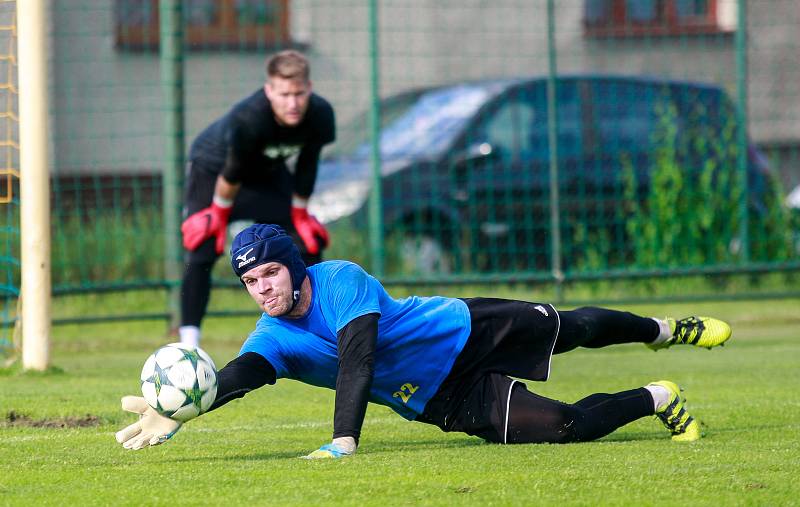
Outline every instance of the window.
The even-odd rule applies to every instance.
[[[590,83],[592,96],[591,105],[592,123],[598,137],[597,151],[611,154],[624,152],[628,154],[651,151],[654,140],[653,136],[659,124],[659,114],[667,114],[663,110],[671,103],[670,92],[666,85],[661,89],[655,85],[620,80],[599,80]]]
[[[288,0],[183,0],[184,36],[189,50],[232,48],[237,49],[257,49],[286,46],[290,43],[288,28]],[[117,48],[125,50],[157,50],[159,43],[159,0],[115,0],[115,42]]]
[[[584,134],[585,98],[586,94],[576,80],[567,78],[559,80],[556,86],[555,108],[557,112],[557,125],[556,140],[558,147],[558,155],[561,159],[580,157],[585,148],[585,144],[590,142]],[[540,80],[526,91],[527,96],[535,111],[530,134],[530,142],[532,158],[540,162],[546,162],[550,159],[549,132],[549,114],[546,82]]]
[[[584,0],[584,24],[586,36],[595,37],[625,37],[723,33],[733,31],[727,19],[732,6],[730,0]]]
[[[485,126],[488,143],[494,148],[498,148],[500,152],[510,155],[513,160],[529,161],[533,158],[532,141],[532,130],[534,122],[535,112],[532,104],[523,101],[518,98],[514,98],[501,106]]]

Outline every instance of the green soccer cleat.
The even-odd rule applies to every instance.
[[[678,320],[671,318],[666,319],[672,332],[672,336],[663,342],[646,344],[653,350],[657,350],[679,344],[686,344],[709,349],[716,346],[722,346],[731,337],[732,331],[729,325],[725,322],[715,318],[693,316]]]
[[[688,442],[699,440],[701,436],[699,423],[687,412],[684,405],[686,401],[681,393],[682,391],[680,387],[671,381],[661,380],[647,385],[656,385],[666,388],[670,393],[669,402],[656,411],[656,415],[671,433],[673,441]]]

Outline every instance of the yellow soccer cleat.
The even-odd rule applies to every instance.
[[[682,396],[680,387],[671,381],[661,380],[647,385],[660,386],[667,389],[670,393],[669,402],[657,410],[655,415],[663,422],[666,427],[672,434],[672,441],[689,442],[701,439],[700,424],[686,411],[685,406],[686,399]]]
[[[709,349],[716,346],[722,346],[731,337],[732,331],[729,325],[725,322],[715,318],[693,316],[678,320],[671,318],[666,319],[672,332],[672,336],[663,342],[647,344],[653,351],[679,344],[686,344]]]

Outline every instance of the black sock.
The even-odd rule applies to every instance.
[[[658,324],[652,318],[639,316],[632,313],[593,307],[583,307],[572,311],[558,311],[561,322],[558,338],[555,346],[554,353],[563,353],[578,347],[599,348],[614,344],[631,343],[650,343],[658,337],[660,330]]]
[[[213,266],[213,262],[200,264],[194,263],[187,264],[183,280],[181,292],[181,326],[195,326],[199,327],[206,311],[210,296],[211,284],[211,270]]]
[[[612,394],[599,393],[591,395],[573,404],[568,404],[540,396],[521,387],[516,387],[512,393],[509,405],[508,422],[508,443],[563,443],[594,440],[604,436],[625,425],[640,418],[654,413],[653,398],[645,388],[639,388]]]

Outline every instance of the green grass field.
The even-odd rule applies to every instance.
[[[500,446],[404,420],[382,406],[369,407],[358,456],[341,460],[311,462],[297,458],[330,439],[334,393],[283,380],[189,423],[167,444],[137,452],[124,450],[113,438],[114,431],[134,421],[134,417],[119,410],[119,396],[139,393],[138,373],[147,354],[166,341],[163,322],[56,326],[52,361],[57,370],[44,374],[23,374],[13,369],[2,372],[0,383],[0,505],[307,505],[311,504],[390,505],[798,505],[800,468],[800,300],[772,301],[626,306],[628,310],[647,315],[711,314],[731,321],[735,334],[727,347],[710,351],[683,347],[654,353],[639,345],[577,351],[554,358],[549,383],[527,383],[533,392],[572,402],[594,391],[617,391],[663,378],[675,380],[685,387],[691,411],[704,423],[706,438],[691,444],[674,443],[656,419],[644,418],[597,442],[565,445]],[[233,358],[256,317],[208,320],[204,345],[220,367]]]

